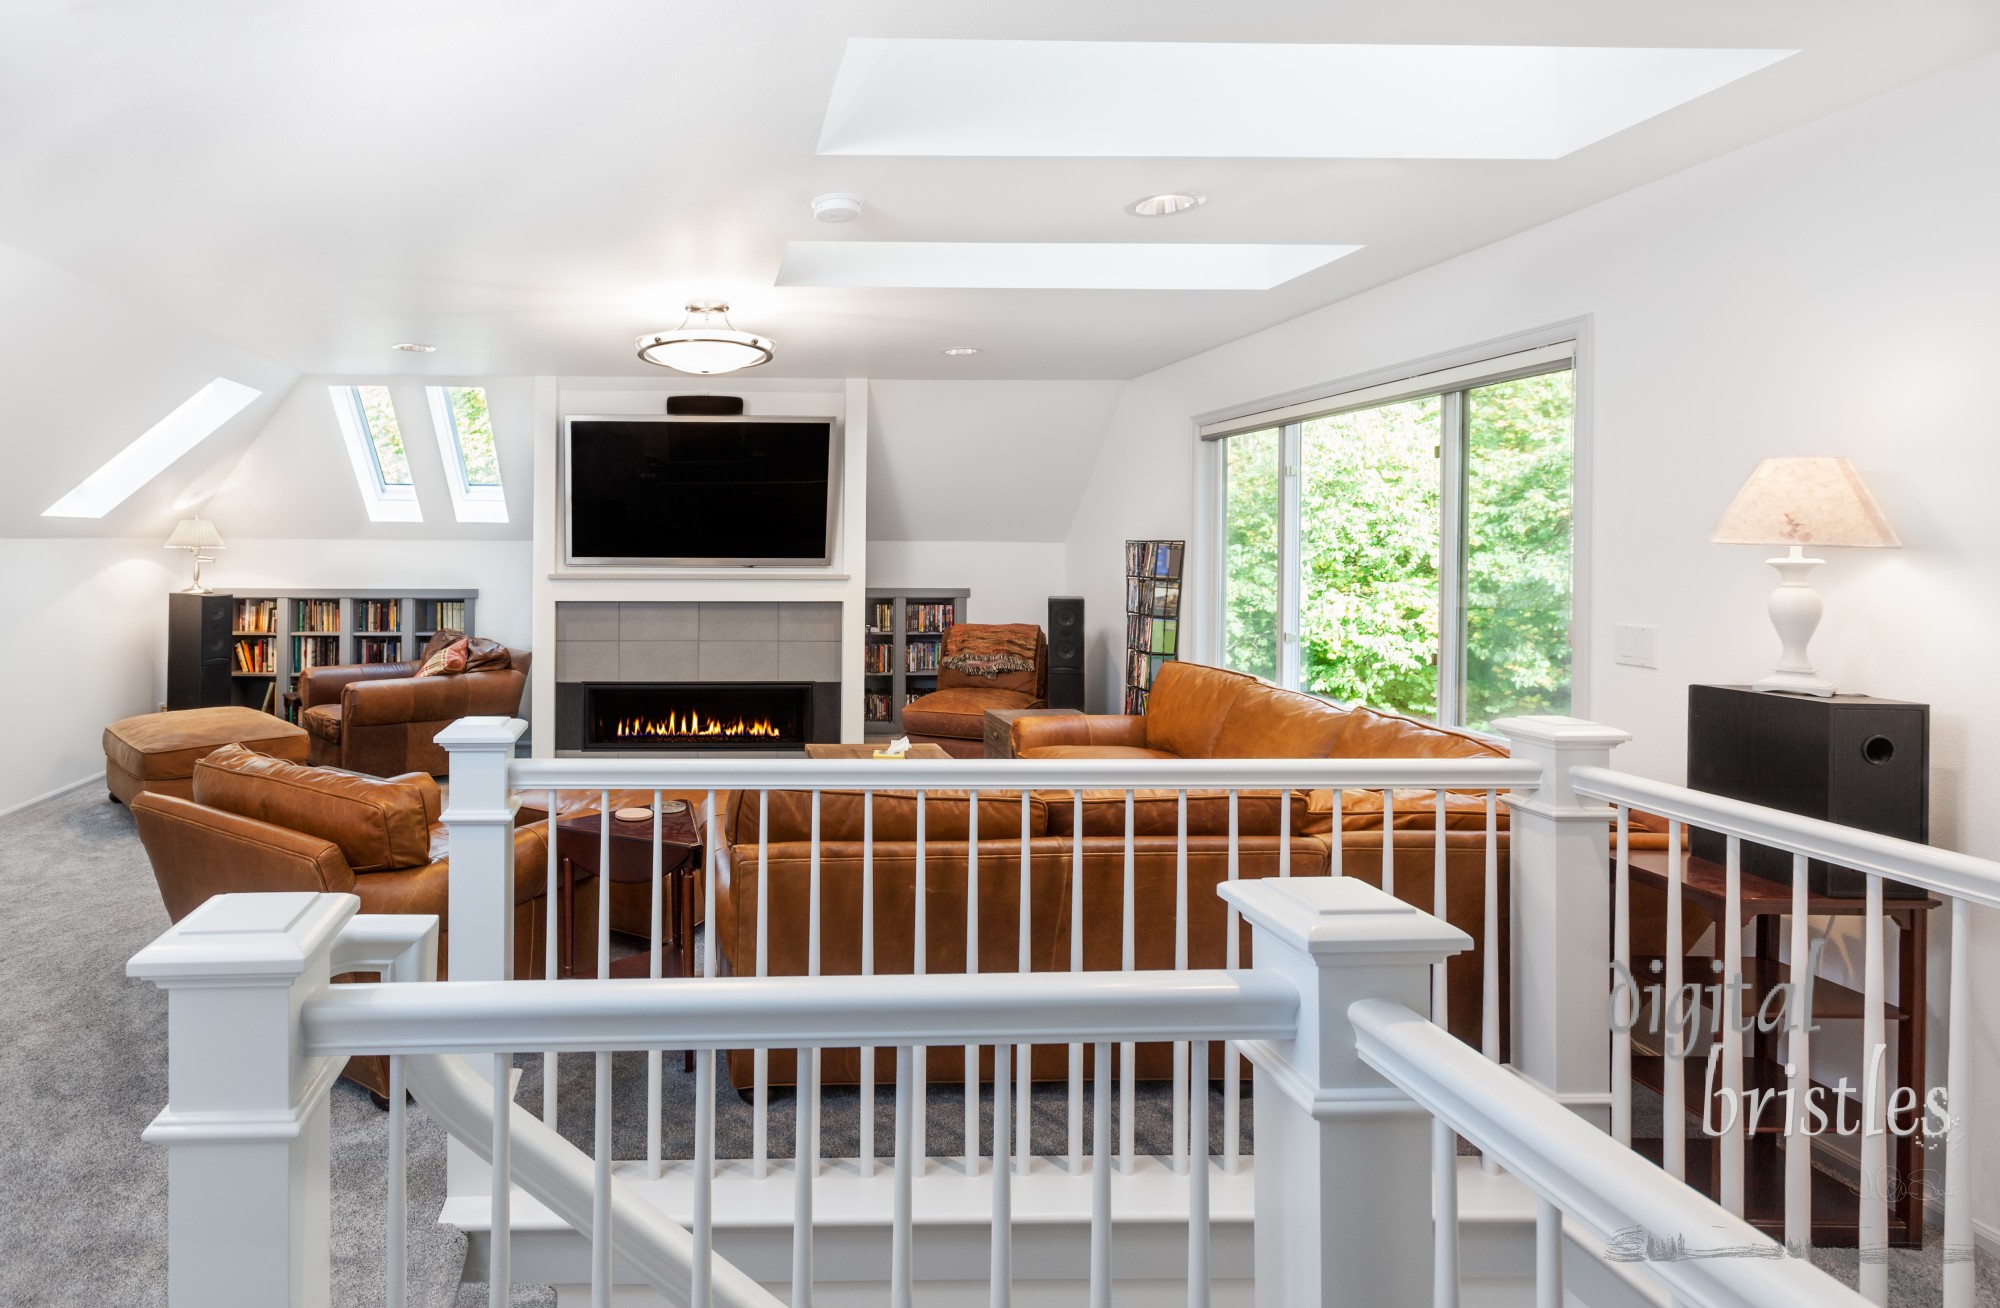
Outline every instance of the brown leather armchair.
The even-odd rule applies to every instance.
[[[910,742],[936,744],[954,757],[979,758],[984,756],[983,721],[985,710],[1038,708],[1046,706],[1048,662],[1046,636],[1038,626],[1034,630],[1034,668],[1030,671],[1004,672],[994,676],[979,676],[941,666],[937,690],[913,700],[903,708],[902,722]],[[970,635],[995,629],[993,624],[957,624],[944,633],[941,655],[948,660]],[[1025,634],[1026,623],[1017,628]]]
[[[434,743],[438,733],[453,721],[468,715],[517,716],[527,683],[531,654],[473,637],[466,672],[428,677],[416,676],[422,661],[328,666],[308,670],[299,678],[300,724],[308,731],[311,763],[386,777],[417,770],[441,777],[448,772],[449,754]],[[425,655],[441,646],[434,637]]]
[[[450,941],[447,832],[439,823],[441,798],[438,782],[424,772],[383,779],[303,765],[227,744],[195,764],[192,799],[150,792],[136,796],[130,806],[170,919],[177,922],[212,895],[228,892],[312,891],[356,894],[363,913],[426,913],[440,918],[439,976],[447,977]],[[515,977],[541,978],[546,954],[546,824],[522,825],[514,831]],[[576,947],[595,967],[596,894],[576,895]],[[379,1094],[386,1092],[386,1062],[359,1057],[350,1063],[347,1075]]]

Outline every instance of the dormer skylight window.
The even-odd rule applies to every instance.
[[[422,516],[397,415],[387,387],[382,385],[329,386],[330,396],[368,514],[372,521],[422,521]]]
[[[508,518],[486,391],[480,387],[431,387],[427,388],[432,420],[446,473],[456,519],[461,522],[506,522]]]

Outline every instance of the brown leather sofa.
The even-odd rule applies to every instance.
[[[448,773],[448,753],[434,743],[436,735],[452,722],[467,715],[516,716],[525,692],[531,655],[475,636],[464,673],[417,677],[422,660],[380,664],[337,665],[310,669],[299,678],[300,722],[310,737],[310,762],[385,777],[419,770],[439,777]],[[440,633],[426,646],[424,658],[459,633]]]
[[[1146,716],[1029,717],[1013,724],[1016,757],[1277,758],[1505,757],[1505,748],[1476,736],[1373,710],[1344,708],[1228,671],[1172,662],[1156,678]],[[1083,966],[1094,971],[1121,966],[1124,863],[1124,791],[1085,792],[1080,829],[1070,792],[1038,792],[1029,797],[1031,955],[1038,970],[1068,967],[1073,852],[1083,846]],[[759,800],[756,792],[734,792],[710,816],[718,888],[710,922],[728,969],[755,973]],[[1139,969],[1174,966],[1178,804],[1174,791],[1141,790],[1135,801],[1135,956]],[[805,971],[810,849],[810,794],[772,791],[766,860],[770,882],[768,973],[793,976]],[[909,793],[875,792],[874,863],[876,972],[911,972],[914,942],[915,798]],[[927,965],[933,972],[964,970],[968,803],[964,792],[929,792],[926,802]],[[1012,971],[1017,966],[1021,796],[981,793],[979,828],[980,957],[982,969]],[[859,792],[822,793],[822,970],[835,974],[859,971],[861,800]],[[1220,792],[1190,793],[1188,848],[1189,966],[1224,966],[1226,910],[1215,889],[1228,877],[1228,805]],[[1478,793],[1447,797],[1445,918],[1480,937],[1485,909],[1485,797]],[[1396,806],[1393,857],[1396,896],[1430,911],[1435,851],[1433,792],[1423,791]],[[1376,792],[1342,796],[1342,871],[1381,884],[1383,807]],[[1328,875],[1332,856],[1332,795],[1297,792],[1290,799],[1291,874]],[[1276,876],[1280,851],[1278,795],[1250,793],[1239,797],[1239,876]],[[1483,951],[1478,947],[1450,962],[1450,1030],[1478,1042]],[[822,1066],[830,1083],[859,1079],[857,1054],[829,1051]],[[1507,939],[1507,855],[1503,805],[1499,846],[1501,939]],[[958,1052],[936,1048],[930,1055],[933,1076],[948,1080],[963,1073]],[[1034,1075],[1056,1077],[1067,1072],[1064,1050],[1037,1051]],[[1141,1052],[1139,1075],[1166,1075],[1165,1047]],[[772,1076],[780,1084],[790,1075],[790,1056],[773,1053]],[[750,1073],[747,1055],[735,1055],[730,1070],[739,1087]]]
[[[902,723],[910,742],[936,744],[954,757],[977,758],[984,756],[983,721],[985,710],[1038,708],[1046,706],[1048,659],[1045,632],[1035,628],[1034,669],[983,677],[941,666],[936,690],[912,701],[903,708]],[[944,632],[941,655],[948,659],[968,636],[983,629],[981,624],[958,624]]]
[[[227,744],[195,764],[192,799],[150,792],[136,796],[130,805],[170,919],[177,922],[212,895],[228,892],[312,891],[356,894],[364,913],[425,913],[440,917],[439,974],[449,975],[448,854],[438,783],[424,772],[383,779],[303,765]],[[525,825],[515,830],[515,977],[540,978],[546,953],[546,825]],[[595,967],[596,895],[577,895],[577,948]],[[379,1094],[386,1090],[386,1064],[377,1059],[355,1059],[347,1074]]]

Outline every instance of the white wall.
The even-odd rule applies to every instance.
[[[869,541],[867,548],[867,582],[870,587],[963,588],[971,590],[965,620],[986,623],[1028,623],[1047,628],[1047,597],[1065,593],[1066,546],[1059,542],[1023,541]]]
[[[112,720],[158,709],[163,695],[168,592],[186,583],[177,565],[186,555],[165,551],[155,539],[90,540],[0,539],[0,575],[6,578],[4,606],[15,637],[0,643],[0,684],[7,687],[5,713],[8,747],[0,764],[0,813],[103,773],[102,730]]]
[[[520,648],[531,648],[530,542],[526,539],[483,541],[417,540],[406,541],[266,539],[230,539],[229,548],[204,570],[204,581],[218,591],[236,590],[284,593],[282,588],[421,589],[476,588],[475,633]]]
[[[1712,546],[1704,539],[1728,500],[1761,456],[1849,455],[1905,541],[1901,551],[1837,551],[1817,580],[1829,614],[1813,647],[1822,672],[1849,689],[1933,705],[1933,841],[2000,858],[2000,809],[1984,801],[2000,786],[2000,692],[1989,653],[2000,641],[1999,438],[1990,381],[2000,350],[2000,247],[1992,233],[2000,202],[2000,57],[1991,57],[1152,374],[1127,387],[1069,538],[1069,577],[1091,602],[1095,671],[1115,657],[1120,542],[1127,536],[1194,535],[1191,416],[1586,315],[1593,319],[1595,471],[1592,481],[1591,716],[1636,733],[1615,758],[1625,768],[1676,781],[1683,775],[1686,685],[1751,680],[1769,668],[1777,650],[1762,604],[1775,579],[1758,548]],[[1977,1114],[1992,1123],[2000,1109],[2000,1038],[1990,1007],[1976,1022]],[[1608,627],[1617,621],[1660,626],[1659,671],[1612,666]],[[1975,986],[2000,995],[2000,918],[1978,914]],[[1990,1228],[2000,1226],[2000,1141],[1986,1133],[1977,1209]]]

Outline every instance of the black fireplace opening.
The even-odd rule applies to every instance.
[[[700,682],[583,684],[582,748],[589,751],[698,750],[797,750],[814,737],[813,682]]]

